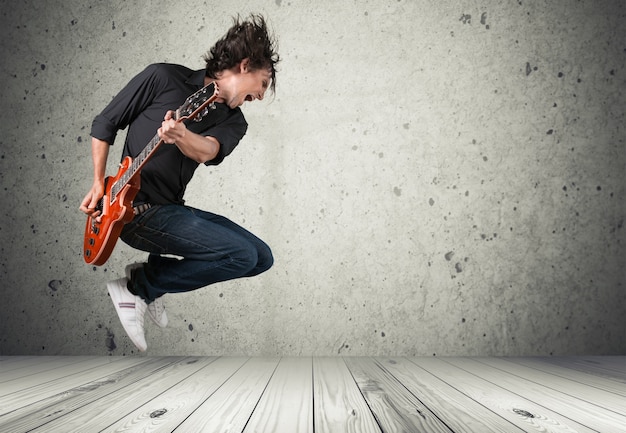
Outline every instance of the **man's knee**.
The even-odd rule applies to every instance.
[[[265,245],[262,247],[254,247],[254,252],[255,258],[249,271],[245,276],[254,276],[264,272],[270,269],[274,263],[274,259],[270,248]]]
[[[261,269],[258,273],[264,272],[268,270],[273,266],[274,260],[272,252],[270,248],[266,247],[263,251],[259,252],[258,257],[257,268]]]

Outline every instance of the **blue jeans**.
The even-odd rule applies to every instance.
[[[218,282],[244,277],[255,276],[269,269],[273,263],[273,258],[270,248],[262,240],[225,217],[186,206],[178,205],[156,205],[136,217],[124,227],[120,237],[126,243],[132,247],[150,253],[146,265],[134,271],[130,285],[131,291],[149,303],[166,293],[174,293],[190,291]],[[166,257],[162,255],[173,255],[178,257]]]

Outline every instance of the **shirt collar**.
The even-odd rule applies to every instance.
[[[200,69],[202,70],[197,70],[192,73],[186,81],[186,82],[190,84],[197,85],[199,89],[200,88],[204,87],[204,79],[206,75],[206,70],[204,69]]]

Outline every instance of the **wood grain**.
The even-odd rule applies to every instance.
[[[313,395],[312,372],[312,358],[282,358],[259,402],[245,428],[244,433],[267,432],[313,433]]]
[[[176,431],[182,433],[241,432],[245,427],[246,423],[257,404],[278,363],[279,358],[251,358],[225,383],[208,399],[203,402],[185,421]]]
[[[359,433],[382,432],[342,358],[314,358],[313,367],[314,395],[314,420],[315,432],[332,432]]]
[[[0,384],[9,381],[18,379],[27,376],[43,372],[48,371],[74,363],[97,358],[91,357],[44,356],[40,357],[32,356],[27,357],[20,357],[6,358],[0,362]]]
[[[534,357],[530,358],[526,357],[518,357],[514,358],[507,358],[507,362],[512,362],[556,376],[575,381],[587,387],[597,388],[626,398],[626,384],[618,381],[612,380],[592,374],[574,370],[543,361],[541,358]]]
[[[511,388],[501,387],[484,377],[490,378],[491,371],[488,366],[483,366],[472,373],[460,367],[470,363],[471,359],[445,358],[433,359],[429,358],[421,359],[413,360],[416,364],[449,382],[456,389],[510,423],[523,431],[534,432],[569,432],[590,433],[594,431],[556,412],[536,404],[534,400],[525,398],[517,393],[516,387]]]
[[[0,403],[1,410],[0,425],[10,426],[12,432],[30,431],[67,415],[72,416],[74,411],[92,403],[105,396],[122,390],[129,384],[147,377],[165,366],[170,365],[172,361],[166,358],[136,358],[125,358],[97,369],[97,374],[90,375],[78,374],[74,379],[78,386],[72,387],[70,383],[62,383],[58,385],[57,393],[49,396],[28,390],[15,393],[9,396],[8,403]]]
[[[547,357],[543,358],[544,362],[558,366],[606,378],[610,380],[618,381],[626,384],[626,356],[613,356],[609,357]]]
[[[388,371],[368,358],[347,358],[346,362],[349,369],[374,415],[383,431],[399,433],[403,432],[407,433],[423,431],[433,433],[452,433],[451,429],[438,418],[396,378]]]
[[[620,395],[594,387],[585,386],[578,380],[567,379],[555,374],[548,373],[502,359],[476,358],[477,361],[510,374],[525,381],[533,382],[588,403],[595,405],[599,405],[603,408],[617,413],[626,416],[626,400]],[[626,385],[624,385],[622,390],[626,392]]]
[[[301,358],[195,357],[46,357],[0,357],[0,433],[137,432],[322,433],[400,433],[404,432],[461,433],[487,432],[608,433],[626,431],[625,385],[622,368],[626,357],[501,358],[494,357],[452,358],[351,357]]]
[[[550,421],[556,419],[563,425],[569,426],[576,431],[580,431],[591,425],[598,427],[605,433],[623,433],[623,424],[619,424],[625,419],[615,413],[544,385],[519,377],[471,359],[452,359],[448,362],[469,373],[483,379],[503,390],[509,390],[516,395],[530,402],[541,402],[541,406],[549,409],[538,413],[551,413],[545,417]],[[535,412],[521,408],[524,412],[525,420],[535,421],[542,418]],[[555,414],[560,414],[563,418],[555,418]],[[564,419],[571,420],[567,423]]]
[[[456,377],[454,372],[450,375],[443,374],[439,371],[427,368],[432,364],[442,363],[441,358],[426,358],[422,364],[422,358],[378,358],[380,365],[388,370],[438,417],[456,433],[492,432],[505,433],[521,432],[526,430],[513,424],[480,402],[468,395],[458,388],[458,384],[466,380],[464,376]]]
[[[213,395],[228,380],[241,369],[242,365],[247,362],[248,358],[221,358],[204,366],[151,400],[138,407],[132,412],[106,428],[102,432],[134,432],[138,431],[145,432],[172,431],[179,426]]]
[[[178,358],[162,368],[153,372],[150,376],[128,383],[124,388],[105,395],[73,411],[70,415],[59,418],[32,431],[39,433],[99,432],[158,396],[203,367],[213,362],[215,358],[192,358]]]

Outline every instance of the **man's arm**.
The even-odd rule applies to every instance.
[[[97,217],[98,213],[95,209],[98,202],[104,193],[104,182],[106,171],[106,166],[110,145],[105,141],[97,139],[92,137],[92,157],[94,172],[94,177],[92,187],[81,203],[80,210],[93,217]]]
[[[163,139],[165,143],[176,145],[185,156],[201,164],[214,159],[218,154],[220,147],[219,141],[213,137],[199,135],[188,130],[183,122],[177,122],[172,118],[173,112],[168,110],[161,127],[158,131],[159,136]]]

